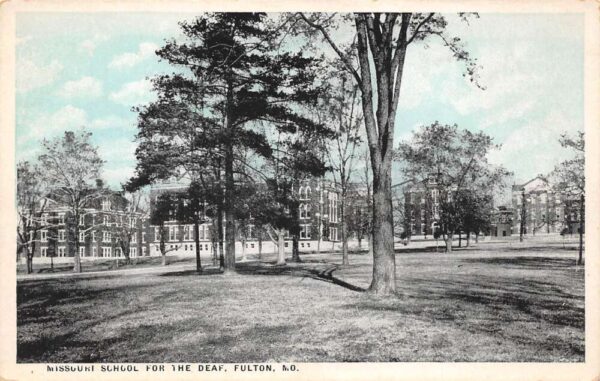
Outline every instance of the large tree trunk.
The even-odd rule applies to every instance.
[[[277,245],[278,253],[276,265],[284,265],[286,264],[285,257],[285,246],[284,237],[285,233],[282,229],[277,232],[278,236],[278,243]]]
[[[462,232],[460,231],[458,232],[459,238],[459,246],[458,246],[459,248],[462,247]]]
[[[241,261],[245,262],[246,260],[247,262],[246,253],[246,238],[242,236],[241,241],[242,254]]]
[[[82,272],[81,259],[79,253],[79,228],[78,226],[79,216],[77,212],[73,213],[70,213],[67,222],[69,229],[73,232],[70,241],[69,239],[69,235],[67,235],[67,241],[70,250],[74,250],[73,256],[74,262],[73,272],[79,273]]]
[[[348,244],[347,229],[345,217],[345,195],[342,191],[340,215],[341,219],[342,251],[342,265],[349,265],[348,248]]]
[[[224,235],[223,234],[223,208],[221,204],[217,207],[217,232],[218,240],[217,249],[220,269],[223,270],[225,265],[224,255],[223,250]]]
[[[469,247],[470,245],[470,231],[467,232],[466,243],[466,247]]]
[[[262,260],[262,242],[263,244],[262,237],[261,233],[259,231],[258,238],[258,259],[261,260]]]
[[[452,252],[453,234],[453,232],[449,232],[445,238],[446,248],[446,252]]]
[[[224,268],[224,273],[230,273],[235,272],[235,241],[236,237],[234,220],[235,212],[234,198],[235,198],[234,192],[235,188],[233,167],[234,155],[233,149],[234,127],[233,113],[234,99],[232,75],[231,68],[229,68],[229,72],[227,76],[226,111],[226,120],[225,125],[227,137],[225,144],[225,166],[224,170],[225,174],[225,211],[226,229],[225,236],[226,242]]]
[[[299,237],[297,233],[296,233],[292,235],[292,262],[301,262],[300,256],[299,253]]]
[[[31,250],[26,248],[25,250],[26,256],[26,260],[27,274],[29,274],[33,273],[33,255],[34,249]]]
[[[383,168],[374,168],[373,185],[373,217],[372,221],[373,225],[373,279],[368,291],[380,294],[389,294],[394,292],[396,287],[395,260],[393,237],[392,202],[391,197],[391,161],[382,163]]]
[[[200,255],[200,251],[199,230],[199,222],[197,218],[194,221],[194,240],[195,244],[196,266],[196,270],[198,274],[202,273],[201,259]]]
[[[230,273],[235,272],[235,236],[234,209],[234,193],[233,162],[233,149],[230,143],[227,147],[225,162],[225,217],[225,239],[226,243],[225,252],[224,273]]]
[[[580,211],[579,222],[580,220],[579,227],[579,254],[577,264],[582,266],[583,262],[583,243],[584,219],[584,212],[585,214],[584,205],[584,195],[582,194],[580,198]]]
[[[166,266],[167,265],[166,256],[166,247],[164,238],[165,234],[164,226],[160,226],[159,228],[160,238],[159,247],[161,254],[161,260],[162,266]]]

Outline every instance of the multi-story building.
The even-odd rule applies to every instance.
[[[118,237],[119,229],[125,223],[132,232],[130,246],[130,254],[132,258],[143,256],[160,256],[160,227],[152,222],[151,216],[161,194],[181,195],[179,208],[187,208],[184,192],[188,189],[185,184],[172,184],[164,183],[155,185],[150,189],[149,202],[149,213],[143,215],[128,212],[126,200],[117,192],[101,197],[83,211],[78,222],[79,228],[79,252],[81,258],[110,258],[123,256]],[[320,179],[303,180],[294,188],[299,202],[298,216],[300,225],[300,250],[316,249],[316,240],[335,242],[339,241],[340,215],[339,193],[333,183]],[[34,257],[72,257],[74,253],[70,249],[74,244],[75,238],[69,236],[73,230],[69,223],[70,214],[67,208],[50,200],[50,205],[42,216],[43,227],[39,232]],[[186,255],[195,255],[196,245],[194,226],[191,221],[183,221],[174,209],[163,225],[165,248],[169,254]],[[199,248],[202,256],[213,256],[216,251],[214,248],[215,224],[205,213],[199,226]],[[246,231],[242,234],[238,231],[243,228],[238,225],[237,251],[241,252],[241,235],[248,251],[258,250],[257,240],[270,240],[264,235],[259,235],[251,220],[243,227]],[[286,241],[286,248],[291,249],[289,234]]]
[[[421,235],[425,237],[432,234],[439,226],[441,194],[434,180],[429,179],[422,182],[405,184],[404,191],[404,230],[409,236]]]
[[[146,245],[146,234],[143,227],[147,224],[147,216],[140,213],[129,212],[126,200],[118,193],[114,192],[94,200],[88,207],[81,210],[78,221],[72,221],[71,213],[67,207],[59,204],[51,199],[45,199],[45,210],[41,216],[41,228],[37,233],[34,257],[73,257],[77,239],[79,246],[79,254],[81,258],[92,257],[118,257],[123,255],[118,238],[124,225],[130,235],[130,257],[136,257],[149,255]],[[78,224],[78,237],[74,237],[74,224]]]
[[[520,234],[521,225],[523,220],[523,234],[549,233],[555,233],[563,231],[564,228],[570,233],[576,232],[580,225],[579,200],[577,197],[570,197],[564,193],[560,193],[554,192],[546,180],[539,176],[522,184],[516,184],[512,186],[512,207],[514,211],[512,230],[513,234]]]
[[[514,209],[504,206],[500,206],[492,211],[491,218],[490,235],[497,237],[504,237],[509,236],[514,233],[513,221],[515,216],[515,212]]]

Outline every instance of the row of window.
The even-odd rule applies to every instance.
[[[123,225],[124,221],[123,216],[116,216],[111,224],[111,219],[109,215],[102,215],[102,225],[107,226],[113,224],[117,224],[117,226]],[[137,217],[127,217],[125,221],[130,228],[135,228],[138,222]],[[57,214],[57,225],[65,225],[65,212],[61,212]],[[43,213],[41,216],[41,225],[44,226],[48,224],[48,213]],[[79,217],[79,224],[81,227],[85,225],[86,214],[81,214]],[[92,226],[96,224],[96,213],[92,213],[91,216],[91,222],[90,220]]]
[[[179,225],[164,226],[164,233],[168,239],[168,241],[179,241]],[[193,225],[182,225],[183,235],[183,241],[189,241],[194,240],[194,232]],[[210,239],[210,231],[208,225],[199,225],[199,239],[201,240]],[[156,242],[160,241],[160,227],[156,226],[154,228],[154,241]]]
[[[97,242],[96,231],[92,231],[90,232],[79,232],[79,242],[85,242],[86,236],[91,238],[91,242]],[[56,238],[58,242],[66,242],[66,233],[64,229],[59,229],[61,230],[57,230],[57,234]],[[112,233],[108,231],[102,231],[102,242],[111,242],[112,238]],[[49,236],[48,230],[40,230],[40,238],[41,242],[48,242]],[[130,239],[130,243],[137,243],[137,234],[132,234]],[[146,243],[146,232],[142,232],[142,243]],[[33,231],[29,233],[32,235]]]
[[[112,247],[101,247],[101,257],[112,257],[113,255]],[[66,246],[59,246],[57,248],[56,257],[66,257]],[[80,257],[84,257],[89,256],[90,252],[84,247],[79,247],[79,253]],[[131,247],[129,251],[130,257],[138,257],[138,252],[136,247]],[[121,248],[115,248],[114,253],[114,257],[122,257],[123,255]],[[41,257],[48,257],[48,247],[41,247]],[[91,254],[92,257],[98,257],[98,247],[92,247]],[[147,252],[147,248],[142,246],[141,255],[146,256]]]

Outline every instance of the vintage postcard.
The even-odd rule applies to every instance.
[[[209,1],[177,2],[137,1],[5,1],[0,4],[0,111],[2,307],[0,377],[9,380],[110,379],[453,380],[596,380],[600,377],[599,206],[600,3],[593,1],[499,1],[227,2]]]

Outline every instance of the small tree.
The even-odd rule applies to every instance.
[[[583,239],[585,220],[585,139],[584,132],[579,132],[573,137],[563,133],[559,141],[562,147],[569,149],[573,152],[573,158],[565,161],[556,166],[550,176],[553,187],[556,192],[561,192],[570,197],[578,199],[579,214],[579,254],[577,264],[579,265],[583,264]]]
[[[134,236],[138,234],[139,231],[137,221],[144,218],[148,212],[148,202],[145,195],[140,191],[128,192],[123,195],[124,200],[126,204],[122,206],[121,210],[117,212],[118,216],[118,220],[113,226],[113,232],[118,246],[123,254],[126,263],[130,263],[130,250],[131,244],[134,240]],[[137,236],[135,240],[137,242]]]
[[[67,218],[67,229],[69,233],[69,256],[74,257],[74,272],[81,272],[81,261],[79,251],[79,230],[78,221],[83,210],[104,194],[105,190],[101,187],[94,186],[100,175],[103,163],[97,152],[97,148],[91,144],[91,133],[85,131],[78,133],[67,131],[63,136],[49,140],[44,139],[42,143],[43,151],[39,158],[40,163],[44,169],[41,173],[42,179],[48,184],[49,196],[61,205],[65,205],[69,211]]]
[[[504,180],[510,173],[504,168],[490,164],[487,159],[487,155],[490,150],[498,147],[492,143],[492,138],[482,132],[474,133],[467,130],[459,130],[456,125],[444,125],[436,122],[415,133],[410,142],[403,142],[399,145],[397,156],[403,164],[403,171],[406,178],[422,183],[427,191],[436,190],[439,194],[440,224],[448,253],[452,248],[453,236],[456,232],[460,233],[464,223],[463,201],[467,197],[465,192],[471,192],[475,195],[488,195],[505,185]]]
[[[33,256],[35,252],[36,244],[39,240],[39,232],[42,227],[42,216],[46,208],[47,200],[45,197],[46,187],[43,181],[42,174],[38,166],[33,165],[26,161],[22,161],[17,164],[17,212],[18,216],[17,233],[17,253],[26,253],[27,273],[29,274],[33,272]]]
[[[158,196],[154,204],[150,214],[150,220],[151,224],[157,226],[156,230],[159,236],[159,249],[161,253],[163,266],[167,265],[166,254],[171,251],[179,249],[179,244],[171,248],[167,248],[165,242],[168,237],[168,230],[166,225],[165,227],[165,222],[174,219],[177,211],[176,200],[171,194],[163,193]]]

